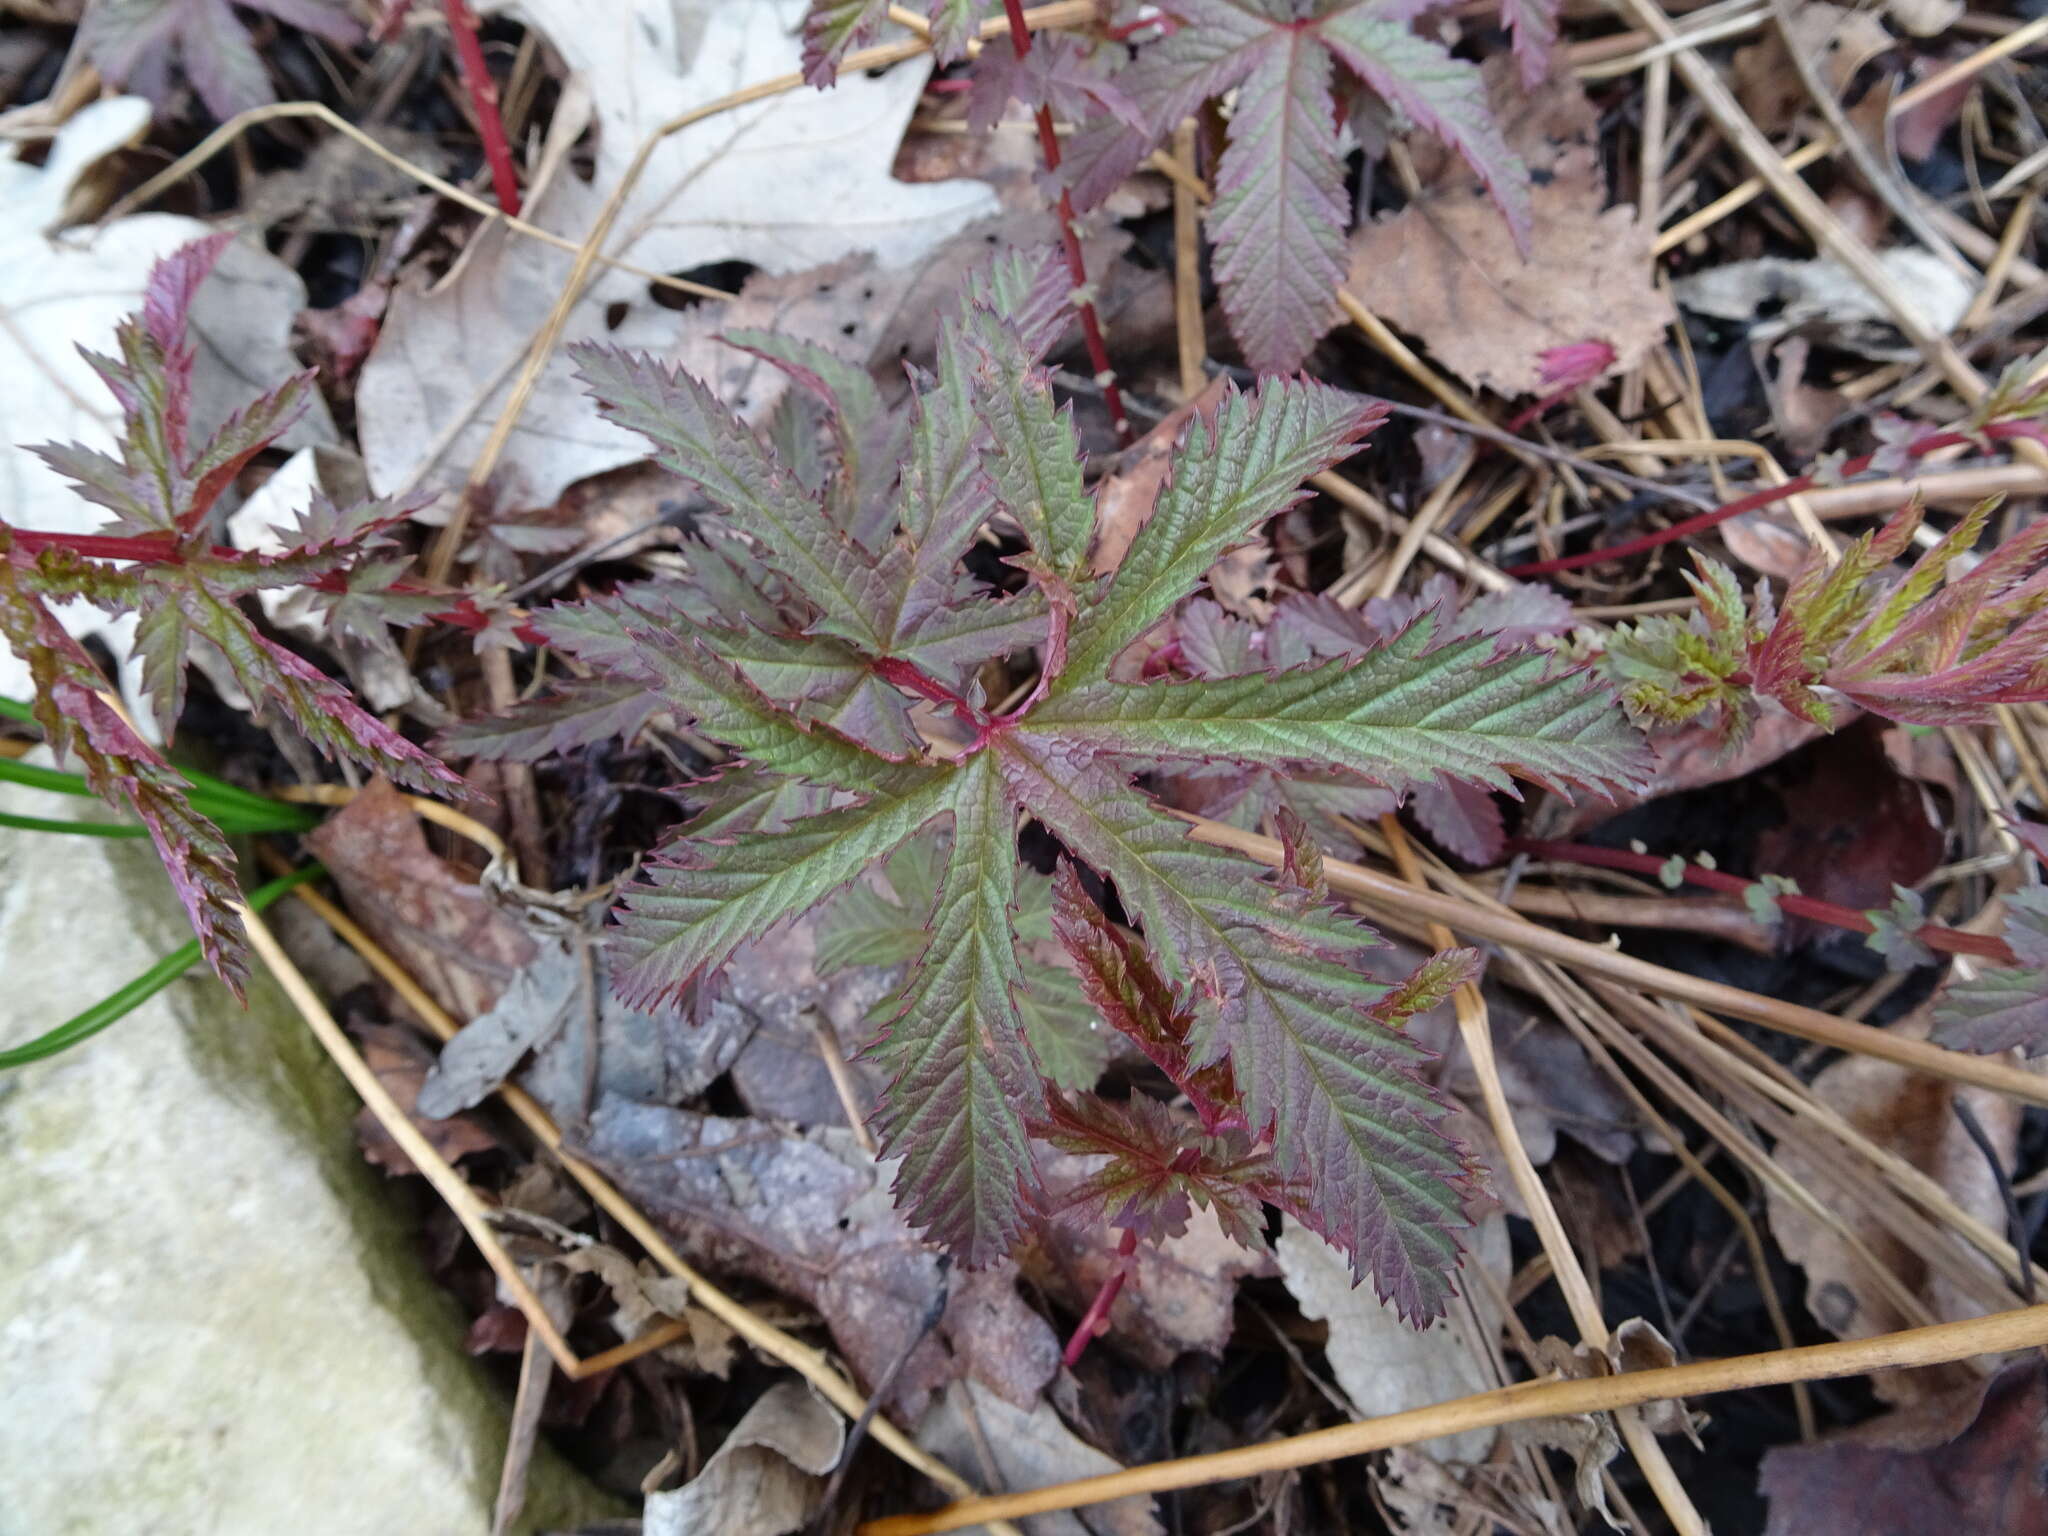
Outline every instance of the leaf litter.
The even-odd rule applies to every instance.
[[[1416,1332],[1302,1225],[1286,1178],[1260,1172],[1272,1127],[1235,1125],[1174,1019],[1229,1003],[1229,979],[1198,964],[1142,977],[1122,1005],[1076,979],[1124,942],[1175,926],[1136,865],[1091,866],[1075,827],[1030,799],[1008,913],[1018,1034],[1048,1085],[1017,1144],[1036,1182],[1013,1265],[949,1267],[890,1197],[905,1173],[861,1147],[899,1064],[868,1052],[920,1000],[920,957],[976,806],[949,798],[951,821],[899,844],[822,911],[761,921],[727,952],[714,983],[622,1000],[613,978],[646,963],[509,900],[376,780],[310,842],[358,918],[466,1026],[437,1058],[392,998],[358,989],[349,1016],[372,1066],[442,1153],[499,1200],[522,1261],[549,1265],[586,1354],[680,1317],[689,1329],[640,1368],[557,1389],[561,1419],[614,1447],[659,1442],[695,1474],[647,1496],[649,1529],[730,1529],[737,1536],[800,1528],[841,1460],[840,1419],[751,1350],[581,1199],[550,1194],[489,1096],[517,1085],[565,1126],[672,1243],[762,1314],[828,1341],[863,1386],[953,1466],[1019,1488],[1330,1423],[1322,1367],[1366,1415],[1484,1390],[1509,1377],[1603,1373],[1779,1347],[1757,1299],[1776,1284],[1803,1338],[1883,1332],[2013,1304],[1995,1270],[1900,1204],[1891,1175],[1797,1118],[1759,1134],[1769,1161],[1822,1213],[1765,1180],[1762,1276],[1585,1040],[1598,1011],[1490,974],[1483,986],[1514,1132],[1603,1273],[1618,1354],[1543,1338],[1565,1328],[1447,1001],[1405,1024],[1420,1081],[1506,1204],[1465,1230],[1452,1319]],[[1831,943],[1823,924],[1775,920],[1771,944],[1734,952],[1713,939],[1622,926],[1632,952],[1783,999],[1851,1009],[1902,1039],[1991,1053],[2048,1046],[2028,502],[1921,534],[1909,522],[1846,559],[1853,580],[1830,586],[1800,524],[1758,512],[1688,537],[1772,580],[1753,600],[1701,565],[1688,587],[1667,552],[1489,596],[1421,554],[1393,599],[1339,608],[1388,550],[1316,500],[1249,521],[1173,569],[1179,602],[1119,615],[1116,583],[1080,584],[1155,558],[1206,435],[1230,432],[1255,384],[1181,369],[1162,305],[1172,297],[1171,183],[1148,170],[1117,187],[1081,243],[1126,396],[1158,427],[1107,457],[1103,379],[1043,364],[1079,355],[1073,328],[1037,335],[1007,407],[976,401],[985,482],[957,579],[931,601],[962,612],[1015,604],[1028,621],[1008,647],[970,654],[942,679],[965,707],[812,681],[791,696],[788,656],[747,654],[746,685],[826,740],[904,765],[1041,710],[1074,763],[1122,734],[1156,803],[1278,838],[1302,892],[1318,891],[1320,855],[1382,861],[1379,818],[1396,813],[1454,867],[1626,912],[1662,888],[1514,854],[1518,834],[1706,859],[1891,924]],[[1585,471],[1598,443],[1754,433],[1788,466],[1929,437],[1984,458],[2007,452],[2039,404],[2010,372],[1987,402],[1891,390],[1872,364],[1913,365],[1913,326],[1974,337],[1973,292],[1945,263],[1902,244],[1876,254],[1913,315],[1767,213],[1736,212],[1672,252],[1640,202],[1638,74],[1580,85],[1578,19],[1515,5],[1462,40],[1444,94],[1492,117],[1447,149],[1427,132],[1389,152],[1402,125],[1369,94],[1375,49],[1435,57],[1440,36],[1403,18],[1367,38],[1369,8],[1304,5],[1285,29],[1259,7],[1186,0],[1156,29],[1043,43],[1035,64],[959,60],[974,6],[941,6],[947,60],[771,96],[688,129],[655,150],[609,247],[627,262],[733,290],[729,301],[657,293],[643,276],[600,266],[561,341],[602,340],[703,380],[879,556],[888,535],[861,468],[895,453],[844,424],[869,402],[939,412],[958,295],[990,249],[1037,245],[1058,180],[1031,174],[1032,112],[1044,100],[1090,199],[1105,119],[1166,142],[1198,106],[1194,174],[1218,192],[1195,272],[1212,312],[1194,337],[1362,395],[1416,392],[1350,342],[1319,339],[1339,282],[1506,421],[1515,395],[1539,396],[1566,472],[1513,488],[1485,442],[1466,457],[1381,425],[1344,476],[1394,508],[1420,506],[1450,465],[1437,533],[1476,553],[1479,572],[1613,542],[1664,512],[1654,498],[1611,497]],[[557,349],[472,511],[460,563],[515,688],[585,707],[506,728],[464,724],[450,746],[531,766],[557,867],[625,877],[687,804],[712,849],[844,814],[860,803],[829,777],[771,800],[725,760],[768,751],[671,674],[616,685],[601,616],[859,646],[862,613],[827,596],[829,561],[734,512],[730,488],[656,479],[649,447],[589,397]],[[194,435],[295,369],[288,337],[340,335],[338,309],[304,312],[306,282],[335,292],[316,228],[434,227],[380,278],[361,272],[346,366],[324,380],[235,542],[278,555],[315,486],[454,490],[476,459],[573,255],[506,227],[409,202],[338,137],[300,169],[260,162],[243,214],[283,224],[287,261],[235,246],[195,319]],[[1697,684],[1705,661],[1716,715],[1655,732],[1617,801],[1212,752],[1151,756],[1173,733],[1063,704],[1059,667],[1159,696],[1254,676],[1275,697],[1294,670],[1376,657],[1417,624],[1598,666],[1637,665],[1639,715]],[[117,72],[156,99],[101,101],[8,170],[32,216],[12,226],[35,275],[8,292],[22,437],[106,446],[112,421],[69,351],[140,305],[150,262],[205,226],[168,214],[132,214],[92,232],[46,233],[127,184],[142,135],[274,93],[272,44],[319,8],[207,55],[192,0],[158,6],[156,57]],[[1802,1448],[1774,1398],[1754,1436],[1705,1426],[1702,1451],[1668,1443],[1715,1529],[2030,1528],[2039,1373],[1883,1373]],[[677,112],[797,66],[806,7],[628,7],[616,29],[521,0],[485,36],[501,72],[529,26],[522,70],[528,218],[581,240],[649,130]],[[1141,1500],[1047,1526],[1151,1531],[1324,1528],[1371,1519],[1565,1530],[1597,1521],[1604,1471],[1639,1509],[1654,1495],[1599,1415],[1400,1450],[1346,1485],[1269,1477],[1152,1510]],[[1791,1060],[1808,1115],[1833,1114],[1935,1185],[1985,1233],[2028,1219],[2040,1139],[2013,1101],[1859,1058]],[[341,596],[313,587],[259,593],[264,619],[422,728],[503,708],[468,640],[420,627],[404,651],[384,619],[335,633]],[[1852,121],[1877,133],[1889,92],[1968,50],[1950,7],[1786,8]],[[1826,123],[1770,30],[1718,61],[1766,131]],[[1983,152],[1985,112],[2014,114],[2019,97],[1915,104],[1898,122],[1911,177]],[[1861,704],[1904,720],[1919,771],[1878,772],[1873,724],[1800,792],[1818,716],[1840,730]],[[1750,171],[1674,116],[1662,222]],[[0,521],[88,534],[100,525],[22,459]],[[1975,921],[2018,965],[1951,961],[1909,937],[1914,923]],[[437,1262],[516,1353],[524,1339],[473,1259],[444,1244]],[[1670,487],[1709,494],[1747,472],[1725,459],[1629,462]],[[1058,930],[1050,871],[1097,915],[1078,954]],[[649,583],[724,580],[710,608],[663,608]],[[902,1508],[860,1460],[835,1507]],[[1615,415],[1553,398],[1566,351]],[[408,126],[375,131],[428,169],[464,168]],[[1881,229],[1869,189],[1822,183],[1853,227]],[[124,660],[123,620],[92,610],[78,632]],[[1205,37],[1233,34],[1217,72],[1178,78]],[[235,746],[257,779],[288,777],[275,746]],[[1828,670],[1845,622],[1876,661]],[[1308,931],[1317,907],[1275,882],[1286,921]],[[1627,609],[1692,603],[1724,630]],[[1136,998],[1157,1006],[1134,1033],[1102,1016]],[[1375,951],[1374,976],[1396,979],[1426,957]],[[194,683],[207,709],[247,701],[220,679]],[[1526,253],[1509,152],[1530,172]],[[372,1161],[405,1171],[390,1138],[365,1125]],[[972,335],[975,390],[1002,342]],[[939,153],[985,129],[1002,153]],[[837,7],[870,36],[885,6]],[[480,785],[513,782],[501,764],[473,766]],[[1657,1415],[1657,1433],[1692,1427],[1683,1409]]]

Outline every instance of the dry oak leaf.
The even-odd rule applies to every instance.
[[[606,253],[653,272],[680,273],[733,261],[782,277],[869,255],[877,273],[903,274],[962,227],[997,212],[995,193],[978,181],[908,184],[891,176],[891,162],[932,65],[915,58],[872,78],[853,72],[831,91],[794,90],[713,115],[657,142],[605,241]],[[594,7],[583,0],[508,0],[485,8],[527,23],[561,52],[572,73],[533,179],[526,219],[572,241],[586,238],[642,145],[668,121],[798,68],[804,0],[629,0]],[[492,224],[481,230],[454,269],[432,289],[401,285],[361,379],[358,403],[364,457],[380,494],[416,479],[454,485],[477,459],[510,393],[533,335],[564,289],[575,255]],[[645,279],[600,267],[571,313],[493,472],[499,505],[514,509],[552,506],[575,480],[648,457],[646,441],[600,418],[563,348],[596,338],[688,365],[739,405],[724,369],[735,365],[764,380],[771,371],[728,349],[706,356],[707,338],[735,325],[764,325],[826,344],[853,361],[866,362],[892,295],[839,288],[832,313],[737,315],[713,300],[682,314],[655,301]],[[586,183],[567,162],[586,129],[595,129],[596,174]],[[741,409],[752,420],[767,408],[764,394]]]
[[[332,874],[352,914],[446,1010],[462,1021],[484,1014],[536,955],[536,943],[509,917],[492,904],[484,889],[463,879],[430,849],[419,821],[401,794],[379,777],[307,838],[308,846]]]
[[[1671,304],[1653,285],[1652,234],[1629,207],[1607,208],[1594,111],[1575,80],[1563,73],[1525,96],[1504,57],[1488,61],[1488,87],[1509,143],[1531,168],[1534,225],[1527,261],[1517,250],[1508,227],[1463,162],[1430,144],[1417,142],[1415,158],[1423,189],[1407,208],[1363,226],[1353,238],[1347,288],[1376,315],[1425,341],[1434,359],[1469,384],[1513,397],[1542,390],[1542,353],[1556,347],[1603,341],[1615,350],[1609,374],[1634,368],[1675,317]]]

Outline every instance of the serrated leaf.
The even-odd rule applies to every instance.
[[[614,983],[626,1001],[643,1008],[679,1000],[706,971],[723,963],[740,944],[755,940],[820,903],[919,830],[954,808],[959,776],[954,771],[897,769],[873,786],[867,802],[811,816],[775,833],[743,832],[714,844],[690,837],[671,842],[622,893],[618,946],[623,963],[614,970]]]
[[[1000,505],[1018,523],[1030,545],[1054,572],[1070,582],[1084,574],[1095,521],[1095,505],[1083,482],[1071,411],[1057,411],[1022,338],[990,311],[973,313],[971,333],[980,356],[976,394],[978,409],[991,441],[983,460]]]
[[[1063,864],[1052,881],[1051,926],[1077,967],[1078,986],[1100,1016],[1131,1041],[1185,1094],[1205,1130],[1213,1132],[1239,1113],[1239,1097],[1227,1063],[1216,1063],[1197,1069],[1190,1065],[1188,1040],[1194,1021],[1194,1006],[1157,972],[1144,950],[1119,931],[1088,896],[1071,864]]]
[[[1253,879],[1242,860],[1188,840],[1185,828],[1159,814],[1115,776],[1077,762],[1058,744],[1019,731],[997,746],[1017,799],[1079,857],[1113,874],[1123,903],[1142,918],[1148,944],[1172,982],[1191,988],[1199,1011],[1193,1060],[1202,1066],[1228,1055],[1253,1131],[1270,1131],[1283,1174],[1315,1181],[1316,1218],[1405,1317],[1420,1321],[1439,1314],[1450,1295],[1459,1252],[1452,1230],[1463,1226],[1463,1151],[1440,1128],[1447,1109],[1417,1072],[1425,1053],[1367,1013],[1390,989],[1353,969],[1361,950],[1377,942],[1369,932],[1329,911],[1292,912],[1267,900],[1273,889]]]
[[[1497,653],[1497,642],[1481,635],[1432,644],[1435,616],[1427,613],[1378,651],[1290,671],[1193,682],[1098,683],[1057,695],[1033,716],[1032,726],[1070,748],[1193,761],[1228,760],[1284,772],[1294,764],[1352,772],[1397,789],[1428,782],[1439,774],[1494,788],[1508,788],[1510,772],[1546,784],[1621,785],[1639,779],[1645,768],[1640,745],[1615,714],[1605,692],[1541,652]]]
[[[2017,1048],[2030,1057],[2048,1053],[2048,888],[2034,886],[2015,891],[2007,897],[2004,936],[2022,965],[2015,967],[1986,968],[1971,980],[1952,982],[1935,1011],[1932,1041],[1947,1048],[1989,1054]]]
[[[653,441],[660,464],[696,486],[731,516],[739,529],[760,540],[773,564],[822,610],[815,628],[881,655],[883,642],[875,618],[890,607],[890,594],[868,555],[809,498],[789,470],[772,459],[765,445],[700,382],[683,370],[670,370],[651,358],[589,343],[570,348],[581,377],[592,390],[608,419]]]
[[[595,678],[565,680],[547,694],[527,702],[511,712],[458,723],[438,736],[435,748],[446,755],[497,761],[532,762],[615,738],[630,738],[640,731],[660,708],[660,700],[640,683]]]
[[[1301,481],[1341,461],[1348,448],[1385,420],[1386,408],[1312,382],[1268,380],[1251,396],[1227,391],[1212,423],[1192,422],[1150,519],[1140,528],[1104,595],[1081,614],[1069,641],[1067,670],[1054,686],[1054,694],[1106,676],[1113,660],[1181,600],[1226,551],[1249,538],[1259,524],[1302,499]]]
[[[1453,56],[1442,45],[1417,35],[1408,24],[1414,9],[1398,0],[1360,0],[1325,14],[1317,23],[1317,34],[1338,59],[1374,91],[1421,127],[1453,148],[1474,171],[1526,251],[1532,219],[1526,168],[1508,147],[1492,113],[1479,68]]]
[[[1331,58],[1308,31],[1289,30],[1273,34],[1250,50],[1251,67],[1241,86],[1228,145],[1218,165],[1216,195],[1207,215],[1221,300],[1247,363],[1264,374],[1296,369],[1333,320],[1336,292],[1345,272],[1344,227],[1348,211],[1331,101]]]
[[[870,44],[888,12],[888,0],[813,0],[804,20],[802,66],[804,82],[821,89],[835,84],[840,63],[848,51]]]
[[[1242,1135],[1208,1136],[1178,1119],[1168,1107],[1139,1093],[1120,1103],[1092,1097],[1051,1101],[1046,1137],[1060,1151],[1107,1158],[1106,1163],[1079,1182],[1063,1199],[1060,1212],[1088,1224],[1103,1224],[1135,1232],[1141,1240],[1160,1241],[1183,1234],[1194,1206],[1214,1211],[1226,1236],[1255,1251],[1263,1247],[1264,1199],[1280,1179],[1269,1154],[1254,1151]]]
[[[1017,876],[1016,817],[993,759],[984,754],[972,760],[946,784],[954,834],[931,925],[930,942],[905,985],[900,1012],[869,1053],[892,1076],[876,1118],[884,1152],[904,1159],[894,1188],[910,1220],[978,1266],[1002,1259],[1022,1227],[1033,1161],[1026,1121],[1043,1094],[1014,1003],[1024,981],[1012,938],[1012,910]]]
[[[1501,18],[1510,34],[1523,88],[1533,91],[1548,75],[1558,35],[1558,0],[1501,0]]]

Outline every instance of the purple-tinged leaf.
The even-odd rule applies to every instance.
[[[1951,1049],[1991,1054],[2017,1048],[2029,1057],[2048,1053],[2048,888],[2033,885],[2014,892],[2006,898],[2005,939],[2021,963],[2018,967],[1982,969],[1973,979],[1952,981],[1935,1011],[1933,1042]]]
[[[941,66],[967,58],[969,44],[977,35],[988,0],[928,0],[927,9],[933,52]]]
[[[1209,1136],[1178,1118],[1166,1105],[1139,1093],[1120,1103],[1093,1097],[1051,1100],[1044,1132],[1059,1151],[1108,1159],[1066,1194],[1058,1210],[1064,1217],[1090,1225],[1106,1225],[1135,1232],[1140,1240],[1157,1242],[1183,1234],[1195,1205],[1213,1211],[1227,1236],[1255,1252],[1263,1248],[1264,1202],[1269,1188],[1281,1182],[1270,1154],[1254,1151],[1242,1135]]]
[[[1424,960],[1397,986],[1369,1009],[1374,1017],[1391,1027],[1400,1028],[1412,1017],[1432,1010],[1448,1000],[1459,987],[1478,978],[1481,968],[1479,952],[1468,947],[1440,951]]]
[[[598,742],[635,736],[658,710],[662,702],[640,683],[599,678],[569,679],[556,684],[550,693],[524,703],[508,713],[461,722],[438,736],[434,748],[443,755],[498,761],[535,762],[552,755],[565,755]]]
[[[888,0],[813,0],[804,20],[802,70],[805,83],[823,90],[836,82],[839,66],[848,52],[871,43],[888,11]]]
[[[1001,1260],[1022,1229],[1028,1188],[1036,1183],[1026,1118],[1038,1109],[1043,1093],[1014,1002],[1025,983],[1012,940],[1017,873],[1016,817],[993,759],[982,754],[952,776],[952,844],[931,922],[930,942],[905,985],[900,1011],[868,1052],[891,1077],[875,1120],[884,1154],[903,1158],[894,1190],[909,1219],[976,1267]]]
[[[1070,411],[1055,411],[1047,382],[1036,367],[1022,338],[992,312],[980,309],[969,316],[969,333],[979,355],[975,394],[990,442],[983,461],[1001,507],[1015,520],[1033,549],[1060,580],[1070,582],[1085,576],[1095,523],[1095,502],[1083,483],[1078,444]]]
[[[1440,1314],[1452,1293],[1467,1170],[1463,1149],[1441,1129],[1448,1108],[1418,1074],[1425,1053],[1367,1012],[1391,990],[1354,969],[1362,951],[1376,942],[1370,931],[1328,909],[1289,911],[1274,905],[1240,859],[1188,839],[1185,827],[1163,816],[1116,775],[1077,759],[1057,743],[1017,731],[996,743],[1016,798],[1078,857],[1113,876],[1120,899],[1143,921],[1147,943],[1169,981],[1189,988],[1198,1012],[1193,1060],[1203,1066],[1228,1056],[1253,1134],[1271,1133],[1279,1166],[1289,1178],[1313,1179],[1320,1228],[1406,1317],[1419,1322]]]
[[[1188,23],[1143,49],[1134,63],[1117,75],[1115,82],[1148,124],[1149,132],[1138,134],[1109,112],[1083,126],[1064,148],[1062,170],[1078,210],[1086,212],[1100,205],[1147,157],[1158,142],[1203,102],[1236,86],[1251,68],[1248,49],[1273,35],[1286,20],[1259,7],[1222,0],[1176,0],[1169,8]]]
[[[1020,59],[1013,48],[999,46],[985,50],[976,65],[968,101],[968,127],[975,135],[991,132],[1014,100],[1032,112],[1044,105],[1059,119],[1074,123],[1098,111],[1108,114],[1134,135],[1144,135],[1149,127],[1141,111],[1114,81],[1104,58],[1071,33],[1041,33],[1028,53]]]
[[[958,772],[896,768],[863,803],[810,816],[776,833],[742,832],[714,843],[687,836],[674,840],[623,893],[614,983],[624,1000],[644,1009],[680,1000],[705,972],[722,964],[740,944],[757,940],[828,898],[915,833],[953,810],[959,787]]]
[[[1217,168],[1216,194],[1207,218],[1223,307],[1247,362],[1261,373],[1285,373],[1297,368],[1336,316],[1335,294],[1345,272],[1344,227],[1348,211],[1331,103],[1332,69],[1329,56],[1307,31],[1283,30],[1248,50],[1252,66],[1240,88],[1228,145]]]
[[[1088,895],[1072,865],[1063,861],[1053,879],[1052,926],[1061,944],[1076,964],[1081,990],[1103,1019],[1133,1042],[1187,1096],[1205,1131],[1214,1132],[1233,1116],[1241,1119],[1236,1088],[1226,1062],[1195,1069],[1190,1066],[1188,1040],[1194,1021],[1194,1007],[1160,976],[1142,947],[1113,925]]]
[[[1501,19],[1511,34],[1513,50],[1524,91],[1534,91],[1550,73],[1552,56],[1557,43],[1559,0],[1501,0]]]
[[[1253,395],[1227,392],[1212,423],[1192,421],[1150,519],[1139,529],[1105,594],[1081,613],[1070,642],[1068,670],[1055,686],[1056,693],[1106,676],[1115,658],[1169,612],[1228,550],[1246,541],[1263,521],[1300,501],[1302,480],[1341,461],[1350,447],[1385,419],[1386,408],[1312,382],[1268,380]]]
[[[1519,246],[1527,250],[1532,217],[1526,168],[1508,147],[1492,112],[1479,68],[1454,57],[1439,44],[1417,35],[1408,24],[1414,7],[1391,0],[1362,0],[1320,18],[1316,33],[1346,67],[1425,130],[1449,145],[1467,162],[1501,210]]]
[[[1927,921],[1924,901],[1916,891],[1894,884],[1894,901],[1888,908],[1870,909],[1863,914],[1873,927],[1866,939],[1865,947],[1885,957],[1887,970],[1896,973],[1933,963],[1934,953],[1916,936]]]
[[[240,997],[250,965],[237,909],[241,898],[233,872],[234,856],[216,827],[190,807],[185,781],[131,727],[107,699],[107,684],[76,640],[65,631],[38,594],[19,583],[20,568],[5,528],[0,526],[0,636],[26,665],[35,684],[34,712],[54,749],[77,760],[92,790],[108,802],[128,805],[144,823],[200,942],[202,953],[215,974]]]
[[[599,400],[604,415],[614,423],[650,438],[664,467],[698,487],[733,518],[738,529],[762,541],[771,562],[823,611],[815,629],[881,654],[884,642],[875,622],[890,607],[890,593],[869,556],[806,495],[793,475],[770,456],[765,445],[695,378],[646,356],[584,343],[571,349],[581,376]]]
[[[1496,789],[1510,788],[1510,773],[1552,788],[1574,783],[1600,790],[1640,782],[1648,768],[1644,751],[1596,679],[1540,651],[1502,651],[1487,635],[1434,642],[1432,612],[1378,650],[1273,675],[1137,684],[1102,682],[1059,691],[1031,719],[1032,728],[1073,751],[1127,753],[1154,760],[1229,761],[1285,772],[1295,765],[1341,770],[1402,790],[1445,776]]]
[[[1466,862],[1484,867],[1498,860],[1505,846],[1505,829],[1498,803],[1489,791],[1454,779],[1440,783],[1420,785],[1414,792],[1411,801],[1415,816],[1432,838],[1442,847]]]

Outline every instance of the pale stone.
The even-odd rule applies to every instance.
[[[259,977],[245,1013],[211,976],[195,971],[85,1045],[0,1077],[0,1536],[151,1532],[470,1536],[487,1530],[508,1424],[503,1396],[463,1351],[459,1311],[425,1272],[396,1204],[354,1147],[350,1090],[281,995]],[[190,936],[149,844],[0,830],[0,1045],[25,1041],[104,996]],[[560,1527],[614,1508],[545,1450],[535,1457],[524,1529]],[[5,808],[50,817],[55,796],[10,795]]]

